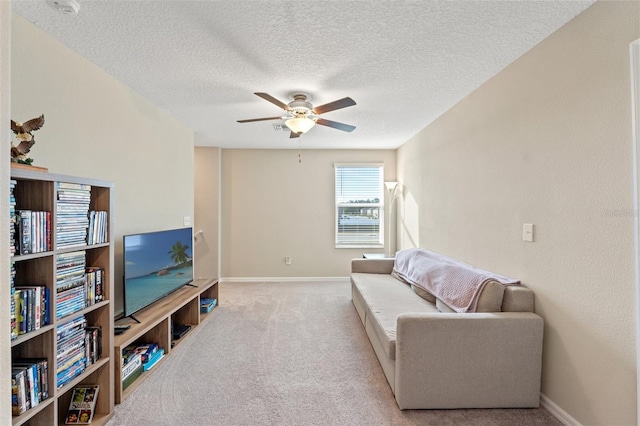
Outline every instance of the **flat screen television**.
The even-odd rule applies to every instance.
[[[193,257],[192,228],[180,228],[146,233],[125,235],[123,239],[124,269],[124,316],[130,316],[149,305],[193,281]]]

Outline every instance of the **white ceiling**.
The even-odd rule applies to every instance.
[[[476,88],[592,4],[594,1],[397,1],[245,1],[241,0],[191,1],[149,1],[81,0],[78,17],[57,13],[42,0],[13,0],[13,10],[127,85],[196,132],[196,145],[230,148],[299,148],[332,149],[378,149],[397,148]],[[252,93],[265,92],[287,103],[295,90],[310,93],[315,106],[350,96],[358,105],[324,114],[323,118],[357,126],[351,134],[319,125],[298,139],[289,139],[289,133],[274,131],[274,120],[240,124],[235,120],[283,115],[284,111]]]

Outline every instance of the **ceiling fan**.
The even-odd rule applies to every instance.
[[[297,92],[292,94],[293,101],[286,104],[266,93],[256,92],[254,94],[281,108],[287,112],[287,116],[281,116],[260,118],[243,120],[237,120],[238,123],[244,123],[271,120],[285,120],[285,124],[291,131],[290,138],[296,138],[310,130],[316,124],[325,126],[348,132],[354,131],[355,126],[329,120],[318,117],[324,113],[355,105],[357,103],[352,99],[347,97],[322,105],[315,107],[309,102],[310,98],[309,94]]]

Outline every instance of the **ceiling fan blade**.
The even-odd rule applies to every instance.
[[[255,92],[254,94],[281,108],[286,111],[289,111],[290,109],[288,105],[284,103],[270,95],[266,93],[259,92]]]
[[[301,134],[300,133],[296,133],[292,131],[290,134],[290,138],[296,138],[300,137]]]
[[[341,99],[313,108],[313,112],[318,115],[331,111],[351,106],[356,105],[356,103],[352,98],[346,97]]]
[[[257,118],[255,119],[237,120],[238,123],[244,123],[260,121],[275,120],[280,120],[282,119],[281,115],[276,117]]]
[[[316,119],[316,124],[322,125],[334,128],[340,130],[344,131],[349,132],[353,131],[356,127],[354,126],[342,123],[324,119],[320,118]]]

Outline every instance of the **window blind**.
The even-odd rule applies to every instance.
[[[378,164],[364,164],[362,165],[335,165],[335,172],[336,233],[335,237],[336,247],[382,247],[384,231],[383,226],[383,166]]]

